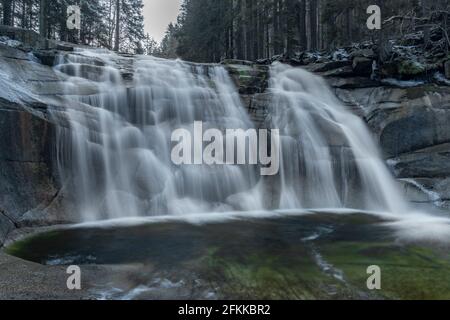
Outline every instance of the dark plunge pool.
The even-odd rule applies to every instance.
[[[132,271],[123,276],[111,277],[111,282],[98,284],[103,297],[135,299],[173,298],[290,299],[427,299],[431,298],[450,299],[450,259],[448,248],[440,244],[425,242],[406,242],[398,239],[391,228],[386,227],[379,218],[363,214],[337,215],[329,214],[311,215],[264,219],[244,219],[198,225],[180,222],[145,223],[131,226],[103,226],[62,229],[36,235],[15,243],[6,250],[9,254],[44,265],[111,265],[125,268],[133,265]],[[367,289],[368,267],[373,265],[380,266],[382,275],[382,290],[371,290]]]

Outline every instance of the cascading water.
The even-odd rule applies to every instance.
[[[62,179],[70,181],[83,221],[126,217],[196,213],[282,209],[321,208],[350,208],[369,210],[405,211],[407,207],[382,161],[366,127],[360,119],[344,109],[321,79],[305,71],[278,64],[271,68],[270,91],[273,97],[270,120],[266,123],[269,129],[281,129],[281,168],[277,177],[260,177],[257,166],[245,165],[174,165],[171,160],[171,134],[175,129],[184,128],[191,131],[195,121],[202,121],[205,128],[232,129],[248,129],[254,127],[241,103],[239,95],[225,69],[221,66],[192,64],[149,57],[124,57],[105,51],[84,50],[63,56],[55,68],[70,77],[65,81],[67,106],[64,110],[52,111],[55,117],[67,120],[68,125],[58,131],[58,165]]]
[[[71,75],[67,82],[66,94],[70,96],[77,102],[76,107],[67,107],[62,114],[58,111],[56,116],[67,118],[70,124],[68,128],[62,128],[58,134],[58,162],[62,178],[72,177],[78,203],[84,220],[92,220],[136,216],[194,213],[235,210],[232,196],[255,187],[258,180],[255,169],[249,166],[174,166],[171,161],[171,134],[175,129],[184,128],[191,131],[194,121],[202,121],[204,127],[219,128],[250,128],[252,124],[241,105],[239,96],[225,70],[217,66],[204,66],[148,57],[138,57],[135,61],[102,51],[83,51],[83,55],[73,54],[62,57],[57,69]],[[118,66],[133,63],[134,73],[132,82],[123,80]],[[243,206],[251,208],[263,208],[258,200],[252,197]],[[100,67],[91,64],[106,65]]]
[[[379,210],[397,213],[406,212],[408,208],[387,168],[383,162],[378,150],[366,126],[360,118],[346,110],[331,91],[323,79],[304,70],[277,63],[272,67],[270,85],[273,101],[271,109],[272,117],[271,127],[281,128],[282,146],[280,208],[351,208],[367,210]]]

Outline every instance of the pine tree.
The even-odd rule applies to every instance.
[[[116,0],[115,15],[116,20],[115,29],[115,40],[114,51],[118,52],[120,48],[120,25],[121,5],[121,0]]]
[[[157,41],[156,41],[147,33],[144,38],[143,42],[143,46],[144,52],[146,55],[155,55],[159,54],[159,47]]]
[[[106,2],[97,0],[84,0],[81,4],[82,19],[81,20],[80,40],[83,44],[97,46],[107,46],[108,43],[106,33],[107,35],[107,26],[105,17],[107,16]]]
[[[122,6],[121,21],[123,25],[121,32],[122,39],[124,39],[123,44],[123,49],[128,52],[143,53],[143,49],[142,42],[145,37],[144,28],[144,18],[142,12],[144,6],[142,0],[122,0]]]
[[[165,58],[173,59],[178,58],[178,51],[182,48],[179,43],[179,39],[181,39],[181,33],[177,25],[170,23],[167,29],[165,36],[161,42],[160,49],[160,55]]]

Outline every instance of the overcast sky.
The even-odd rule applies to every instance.
[[[164,36],[167,27],[170,22],[175,22],[179,11],[182,0],[143,0],[144,4],[145,27],[145,31],[149,33],[156,41],[160,42]]]

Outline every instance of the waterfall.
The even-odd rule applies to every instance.
[[[390,212],[403,212],[407,207],[380,156],[368,130],[360,119],[344,109],[323,80],[305,71],[278,64],[271,67],[270,92],[273,98],[266,126],[270,129],[279,129],[281,136],[281,166],[279,174],[273,177],[260,177],[258,165],[175,165],[171,160],[171,135],[174,130],[183,128],[192,133],[193,123],[200,120],[205,128],[230,129],[249,129],[255,127],[242,104],[239,94],[225,68],[217,65],[202,65],[143,56],[131,57],[120,56],[105,50],[79,50],[61,57],[55,69],[65,77],[65,109],[52,111],[53,116],[62,124],[57,133],[57,163],[62,181],[69,181],[70,189],[83,221],[129,217],[198,213],[283,209],[322,208],[351,208],[363,210],[386,210]]]
[[[241,104],[240,98],[224,68],[218,66],[198,65],[149,57],[125,58],[106,51],[82,51],[82,54],[70,54],[63,57],[55,69],[70,75],[66,82],[66,95],[72,102],[63,112],[59,111],[57,117],[68,119],[69,125],[58,132],[58,166],[63,179],[72,178],[72,186],[84,220],[90,220],[155,215],[197,213],[235,210],[233,196],[254,188],[258,181],[257,171],[252,166],[175,166],[171,161],[171,134],[175,129],[184,128],[191,131],[194,121],[202,121],[204,127],[219,128],[251,128],[252,124]],[[263,208],[256,197],[251,197],[240,207]],[[124,80],[123,74],[127,72],[126,67],[132,64],[132,79]]]
[[[391,175],[383,161],[376,144],[362,119],[348,111],[330,90],[325,80],[304,70],[276,63],[271,68],[270,88],[273,99],[271,108],[272,120],[271,126],[280,128],[282,137],[282,160],[280,196],[280,208],[348,208],[399,213],[408,211],[408,207]]]

